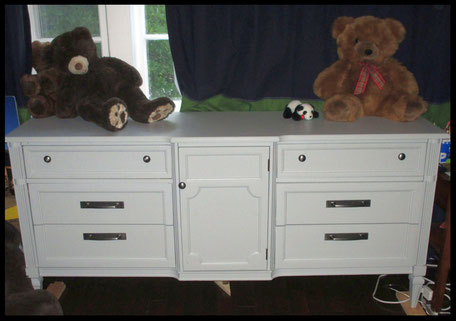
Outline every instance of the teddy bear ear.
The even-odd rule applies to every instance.
[[[342,33],[347,25],[353,23],[354,19],[353,17],[342,16],[340,17],[339,17],[334,21],[332,29],[332,37],[335,39]]]
[[[48,43],[45,43],[42,47],[40,56],[41,64],[44,67],[48,67],[43,69],[46,69],[50,67],[51,67],[53,58],[53,48],[52,44]]]
[[[399,43],[403,41],[405,37],[406,32],[405,28],[401,22],[395,19],[391,18],[386,18],[385,21],[386,25],[388,26],[397,42]]]
[[[77,27],[71,32],[74,34],[79,35],[83,35],[87,37],[92,37],[89,30],[85,27]]]
[[[39,72],[45,68],[42,68],[42,51],[43,45],[40,41],[36,40],[37,41],[33,41],[31,46],[32,48],[32,67],[35,68],[36,71]]]

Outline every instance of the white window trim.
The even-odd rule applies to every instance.
[[[100,37],[93,37],[95,43],[96,42],[101,43],[101,52],[102,56],[110,56],[111,54],[109,44],[108,32],[107,19],[106,5],[98,5],[99,22],[100,30]]]
[[[131,24],[132,40],[132,46],[134,55],[134,64],[137,69],[140,73],[143,79],[143,85],[140,87],[145,95],[149,97],[150,92],[149,91],[148,70],[147,59],[147,55],[145,37],[145,9],[144,5],[131,5],[130,8],[131,21],[134,22]]]
[[[144,5],[98,5],[99,20],[100,28],[100,36],[93,38],[96,43],[101,43],[101,50],[102,56],[108,56],[115,57],[124,61],[136,68],[143,79],[143,83],[140,88],[147,97],[149,97],[149,88],[146,44],[148,40],[169,40],[168,34],[160,34],[146,35],[145,30],[145,9]],[[42,42],[52,41],[52,38],[40,38],[36,31],[40,30],[39,23],[37,5],[28,5],[31,28],[32,41],[38,40]],[[176,104],[176,111],[180,110],[182,100],[173,100]],[[177,81],[176,76],[174,76],[174,81],[179,92],[180,92]]]

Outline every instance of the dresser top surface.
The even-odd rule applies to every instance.
[[[291,119],[284,119],[281,112],[177,112],[170,115],[167,119],[150,124],[139,123],[130,119],[125,128],[116,132],[110,132],[98,126],[79,117],[71,119],[60,119],[55,116],[41,119],[32,119],[26,122],[10,133],[5,138],[5,142],[41,142],[65,141],[68,143],[82,141],[100,142],[105,141],[117,142],[128,141],[144,142],[199,141],[218,139],[280,141],[312,140],[325,138],[338,139],[350,139],[355,135],[359,138],[374,139],[384,139],[405,138],[410,139],[449,138],[448,134],[422,117],[413,122],[397,122],[378,117],[363,117],[353,122],[335,122],[325,120],[321,112],[321,117],[311,120],[295,121]]]

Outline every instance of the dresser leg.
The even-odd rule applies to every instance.
[[[34,289],[43,289],[43,277],[33,277],[35,278],[31,278],[32,285]]]
[[[410,299],[410,304],[413,309],[417,306],[418,301],[424,282],[424,278],[421,276],[415,276],[412,274],[409,275]]]

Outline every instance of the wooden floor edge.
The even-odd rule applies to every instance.
[[[422,306],[418,303],[416,307],[412,308],[410,304],[410,300],[405,302],[401,303],[401,305],[404,311],[407,315],[427,315]],[[407,299],[407,296],[401,293],[397,292],[396,291],[396,296],[399,301],[401,301]],[[408,295],[410,295],[411,294],[407,291],[408,292],[403,292]]]
[[[231,292],[230,283],[229,281],[214,281],[214,283],[228,295],[231,296]]]
[[[46,289],[46,290],[52,294],[58,299],[60,299],[61,295],[62,295],[66,288],[66,287],[65,283],[58,281],[57,281],[50,284],[49,285]]]

